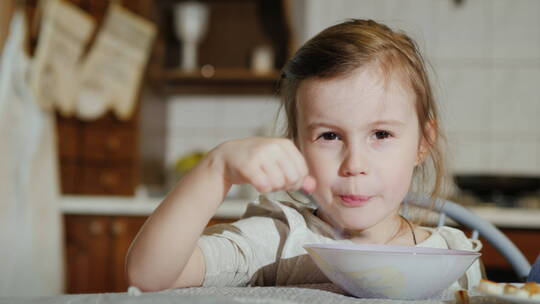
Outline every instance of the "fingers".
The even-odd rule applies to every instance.
[[[264,156],[260,167],[265,176],[263,177],[257,177],[257,180],[265,180],[267,184],[261,183],[258,188],[254,185],[257,190],[263,193],[284,190],[297,190],[303,187],[305,179],[308,173],[307,165],[302,155],[290,140],[278,140],[273,147],[268,149],[268,154]],[[314,186],[313,177],[307,183],[307,189],[311,190]]]
[[[295,190],[303,189],[308,192],[314,191],[316,184],[315,179],[307,174],[309,174],[308,167],[304,157],[291,140],[284,140],[283,145],[284,152],[288,156],[280,160],[280,165],[282,169],[286,174],[287,182],[284,190]]]
[[[271,192],[272,190],[270,179],[265,171],[261,168],[258,168],[260,169],[247,176],[247,179],[248,183],[252,185],[258,192],[263,193]]]
[[[290,160],[295,169],[298,174],[295,178],[295,182],[296,181],[290,190],[297,190],[302,187],[303,181],[309,172],[307,164],[303,156],[298,149],[291,140],[287,140],[285,147],[285,151],[289,157]]]
[[[311,193],[315,190],[316,186],[316,179],[309,175],[305,178],[304,179],[301,188],[302,189],[308,193]]]
[[[284,170],[280,164],[280,156],[273,153],[270,155],[258,156],[255,160],[249,161],[241,170],[244,182],[252,185],[258,192],[263,193],[273,192],[284,189],[288,184],[290,176],[294,176],[295,172],[288,172]]]
[[[288,181],[286,176],[281,167],[278,163],[272,162],[274,163],[268,163],[263,165],[262,168],[266,176],[268,183],[267,187],[264,187],[268,190],[264,192],[272,192],[280,190],[286,187]]]
[[[308,178],[308,169],[307,164],[303,156],[291,140],[285,139],[272,139],[250,138],[252,139],[241,140],[234,143],[236,145],[228,145],[225,151],[226,167],[226,179],[233,184],[243,184],[248,183],[255,187],[259,192],[264,193],[282,190],[298,190],[302,188],[310,193],[315,188],[315,182],[312,177]]]

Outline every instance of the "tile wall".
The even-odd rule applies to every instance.
[[[349,17],[371,18],[405,30],[416,40],[435,70],[432,75],[450,145],[448,154],[453,164],[453,171],[460,173],[490,173],[540,175],[540,64],[540,0],[463,0],[461,6],[450,0],[303,0],[299,0],[295,6],[296,16],[302,16],[295,22],[301,43],[323,28]],[[227,139],[254,135],[273,123],[277,109],[277,98],[270,96],[232,97],[192,96],[174,96],[168,103],[168,128],[166,162],[170,166],[177,157],[196,149],[206,150]]]
[[[166,157],[166,164],[171,167],[177,158],[196,150],[208,151],[217,145],[227,140],[258,135],[266,135],[273,130],[279,108],[278,98],[270,96],[177,96],[169,100],[167,117],[168,123]]]

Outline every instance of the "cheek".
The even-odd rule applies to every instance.
[[[394,149],[389,153],[385,153],[384,157],[378,157],[377,165],[382,169],[393,170],[402,170],[404,169],[411,170],[415,167],[417,159],[417,152],[416,147],[411,146],[409,147],[402,147],[398,149]]]
[[[384,164],[384,168],[380,168],[379,172],[383,175],[384,183],[387,189],[392,189],[392,192],[397,200],[401,200],[409,190],[415,165],[416,158],[416,154],[412,152],[407,152],[393,158],[391,158]]]
[[[389,146],[382,146],[378,151],[381,155],[384,154],[382,158],[388,166],[397,166],[401,167],[405,166],[409,168],[413,168],[416,164],[418,156],[418,142],[417,137],[410,134],[406,134],[403,138]]]
[[[315,150],[306,149],[303,153],[307,163],[310,173],[316,180],[318,185],[328,185],[330,181],[334,176],[336,171],[336,166],[335,161],[330,156]],[[330,173],[334,172],[334,174]]]

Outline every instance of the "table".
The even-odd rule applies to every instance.
[[[247,303],[290,304],[343,304],[382,303],[394,304],[405,303],[436,304],[443,303],[447,304],[456,303],[453,297],[453,293],[446,293],[435,299],[410,301],[381,299],[360,299],[334,292],[330,284],[323,284],[319,286],[285,287],[221,287],[176,289],[158,292],[143,293],[139,295],[124,293],[113,293],[66,295],[54,297],[26,298],[0,298],[0,303],[27,303],[54,304],[58,303],[73,304],[88,304],[125,303],[152,303],[159,304],[182,303],[205,304],[243,304]],[[471,304],[496,303],[502,303],[489,298],[479,296],[473,292],[471,296]]]

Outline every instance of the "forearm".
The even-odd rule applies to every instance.
[[[179,276],[194,250],[198,239],[208,222],[214,215],[219,205],[223,200],[230,187],[224,178],[223,169],[213,155],[209,155],[181,180],[150,217],[144,225],[129,251],[126,264],[129,280],[136,285],[156,286],[151,289],[160,289],[169,288]]]

